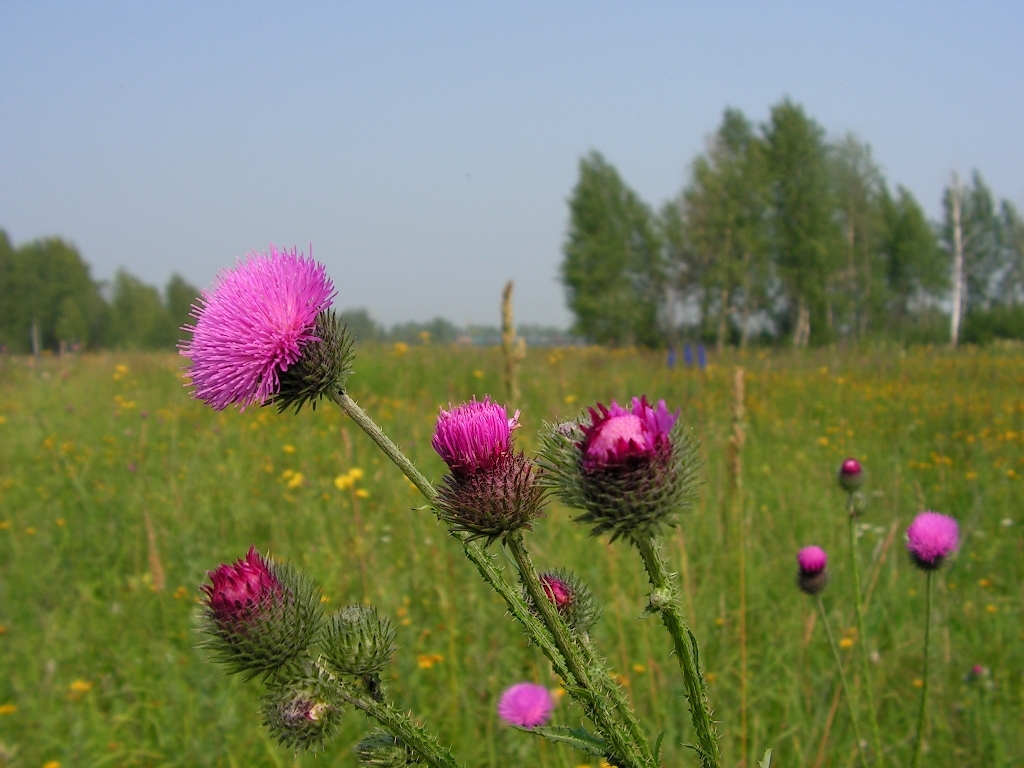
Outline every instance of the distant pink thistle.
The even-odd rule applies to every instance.
[[[519,410],[509,419],[505,406],[492,402],[488,396],[482,401],[471,400],[447,411],[441,409],[438,417],[432,442],[433,447],[455,475],[464,476],[493,468],[503,457],[510,455],[512,443],[511,432],[518,427]]]
[[[850,457],[843,461],[840,467],[838,475],[838,480],[841,487],[848,492],[852,492],[858,489],[863,481],[863,471],[861,463],[855,458]]]
[[[958,548],[959,540],[959,528],[957,523],[952,517],[931,511],[926,511],[918,514],[907,530],[907,548],[914,563],[924,570],[934,570],[940,567],[945,558]]]
[[[572,591],[569,585],[563,580],[553,575],[543,574],[538,577],[545,594],[558,610],[562,610],[572,603],[573,599]]]
[[[645,397],[633,398],[629,410],[621,407],[613,400],[609,408],[599,403],[596,409],[590,408],[591,425],[580,425],[585,436],[580,446],[583,453],[583,470],[592,473],[608,468],[627,466],[636,461],[650,458],[661,448],[669,446],[669,435],[680,413],[669,413],[664,400],[658,401],[657,408],[652,407]]]
[[[196,322],[181,329],[193,334],[192,339],[179,345],[181,354],[191,360],[189,371],[195,397],[219,410],[236,403],[243,410],[250,405],[264,403],[279,391],[279,376],[298,360],[306,344],[317,339],[314,330],[317,315],[328,308],[336,293],[323,265],[293,250],[280,252],[271,243],[269,254],[251,253],[233,269],[221,270],[212,293],[204,291],[191,313]]]
[[[799,551],[797,557],[799,568],[802,573],[808,575],[814,575],[822,571],[827,566],[827,554],[823,549],[817,546],[808,546]]]
[[[244,623],[281,596],[282,586],[253,545],[245,557],[232,564],[223,564],[207,574],[211,583],[201,587],[215,619],[222,624]]]
[[[497,711],[502,720],[511,725],[529,728],[545,724],[550,718],[554,705],[553,699],[547,688],[536,684],[523,682],[513,685],[502,694],[498,704]]]

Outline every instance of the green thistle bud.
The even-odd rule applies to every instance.
[[[354,356],[352,339],[342,319],[332,311],[328,310],[317,315],[314,332],[318,340],[311,341],[304,346],[300,358],[286,370],[279,374],[279,389],[272,399],[281,412],[294,406],[296,413],[308,402],[313,410],[320,399],[344,390],[347,378],[352,370],[352,361]]]
[[[233,564],[224,564],[208,574],[211,583],[202,586],[206,608],[202,629],[209,637],[203,644],[214,652],[216,660],[228,665],[231,670],[249,678],[274,672],[301,655],[310,647],[322,624],[322,611],[318,591],[311,581],[287,564],[274,563],[251,547],[246,557]]]
[[[380,617],[372,606],[356,604],[343,608],[331,616],[327,624],[322,643],[324,655],[339,673],[361,677],[377,675],[386,667],[394,650],[395,630],[388,617]]]
[[[283,746],[293,748],[297,751],[316,751],[337,732],[342,715],[340,703],[332,696],[330,687],[319,676],[311,675],[294,680],[272,685],[264,696],[261,708],[264,724],[276,740]]]
[[[571,629],[578,633],[585,633],[597,622],[602,612],[600,603],[585,582],[568,569],[559,568],[552,571],[538,574],[541,585],[548,598]],[[523,597],[535,613],[539,613],[528,592],[524,588]]]
[[[417,755],[400,739],[382,730],[378,730],[365,737],[357,743],[354,749],[360,762],[369,768],[402,768],[406,766],[418,765],[422,763]]]

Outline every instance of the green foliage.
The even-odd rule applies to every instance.
[[[579,180],[571,195],[569,232],[564,248],[565,259],[561,270],[569,305],[575,316],[574,333],[600,343],[628,346],[634,344],[657,347],[662,339],[658,324],[658,307],[664,291],[664,271],[660,238],[652,212],[622,180],[616,170],[598,152],[592,152],[579,163]]]

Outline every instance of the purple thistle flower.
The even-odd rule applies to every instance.
[[[947,557],[959,547],[959,528],[957,523],[952,517],[931,511],[918,513],[907,530],[907,548],[914,563],[923,570],[930,571],[939,568]]]
[[[492,402],[487,395],[482,402],[472,400],[446,411],[441,408],[432,442],[433,447],[455,475],[464,476],[492,468],[511,452],[512,439],[511,432],[518,427],[519,410],[509,419],[505,406]]]
[[[500,718],[511,725],[529,728],[545,724],[550,718],[554,705],[553,699],[547,688],[531,683],[524,682],[513,685],[503,693],[498,703],[497,712]]]
[[[572,603],[574,599],[573,591],[569,584],[564,580],[553,574],[540,574],[539,577],[544,593],[560,612],[569,607]]]
[[[797,576],[797,583],[801,590],[810,595],[818,594],[827,586],[829,575],[827,569],[827,554],[823,549],[817,546],[808,546],[800,550],[797,555],[799,570]]]
[[[590,407],[591,425],[579,425],[585,437],[579,447],[583,453],[583,469],[591,474],[609,468],[626,466],[653,457],[659,449],[669,445],[669,435],[679,415],[668,411],[664,400],[658,401],[657,408],[653,408],[645,397],[633,398],[629,410],[621,407],[613,399],[610,408],[598,403],[597,410]]]
[[[863,481],[863,471],[861,463],[855,458],[850,457],[843,461],[839,469],[838,476],[838,482],[843,489],[851,493],[859,488]]]
[[[191,314],[196,322],[181,329],[193,333],[192,339],[179,345],[181,354],[190,359],[189,373],[195,396],[218,410],[237,403],[243,411],[248,405],[263,404],[279,391],[279,375],[296,362],[309,342],[318,340],[315,329],[317,315],[328,308],[336,293],[324,266],[296,251],[280,252],[271,243],[269,254],[251,253],[232,270],[221,270],[213,293],[204,291]]]
[[[246,622],[281,596],[282,586],[253,544],[245,557],[232,564],[223,564],[207,574],[211,583],[202,585],[201,589],[206,594],[206,601],[216,621],[224,625],[232,625]]]

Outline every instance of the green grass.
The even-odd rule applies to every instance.
[[[196,648],[197,588],[208,569],[242,555],[251,542],[310,571],[334,608],[366,599],[397,621],[400,647],[387,677],[390,695],[439,733],[466,766],[578,766],[587,759],[501,725],[493,711],[502,688],[523,678],[557,686],[543,657],[528,648],[521,633],[398,471],[331,404],[293,417],[268,410],[216,413],[187,397],[177,356],[112,355],[0,360],[0,710],[0,766],[274,766],[355,765],[351,747],[370,728],[360,713],[347,712],[342,733],[323,755],[296,757],[272,744],[259,726],[257,686],[227,677]],[[832,712],[838,683],[816,607],[794,587],[795,551],[814,542],[829,550],[833,582],[822,596],[840,637],[854,626],[843,497],[833,471],[847,454],[864,459],[867,475],[860,555],[870,596],[866,619],[873,685],[890,765],[908,765],[914,736],[923,633],[925,577],[910,566],[902,533],[916,511],[927,507],[955,515],[962,525],[963,548],[937,578],[931,712],[924,765],[936,766],[1006,765],[1024,758],[1024,552],[1024,359],[1017,348],[960,351],[879,349],[766,352],[720,362],[706,371],[667,370],[657,354],[596,349],[532,350],[523,365],[520,445],[532,450],[541,421],[571,415],[584,403],[645,393],[679,407],[700,438],[706,463],[699,505],[665,541],[674,569],[682,573],[683,608],[699,640],[728,767],[740,763],[738,521],[728,512],[726,462],[732,365],[747,367],[748,439],[743,453],[747,547],[750,761],[772,746],[777,766],[853,766],[856,752],[844,702]],[[554,507],[526,539],[540,567],[571,566],[589,581],[606,606],[595,634],[653,737],[665,730],[665,766],[694,765],[689,718],[669,640],[656,619],[640,619],[647,591],[637,557],[628,547],[589,537],[564,508]],[[438,405],[501,391],[499,352],[487,349],[366,347],[359,350],[350,392],[435,481],[444,468],[428,446]],[[991,688],[966,684],[964,674],[977,662],[992,670]],[[353,488],[338,490],[333,480],[354,467],[365,471]],[[577,723],[580,715],[565,696],[556,711],[557,722]]]

